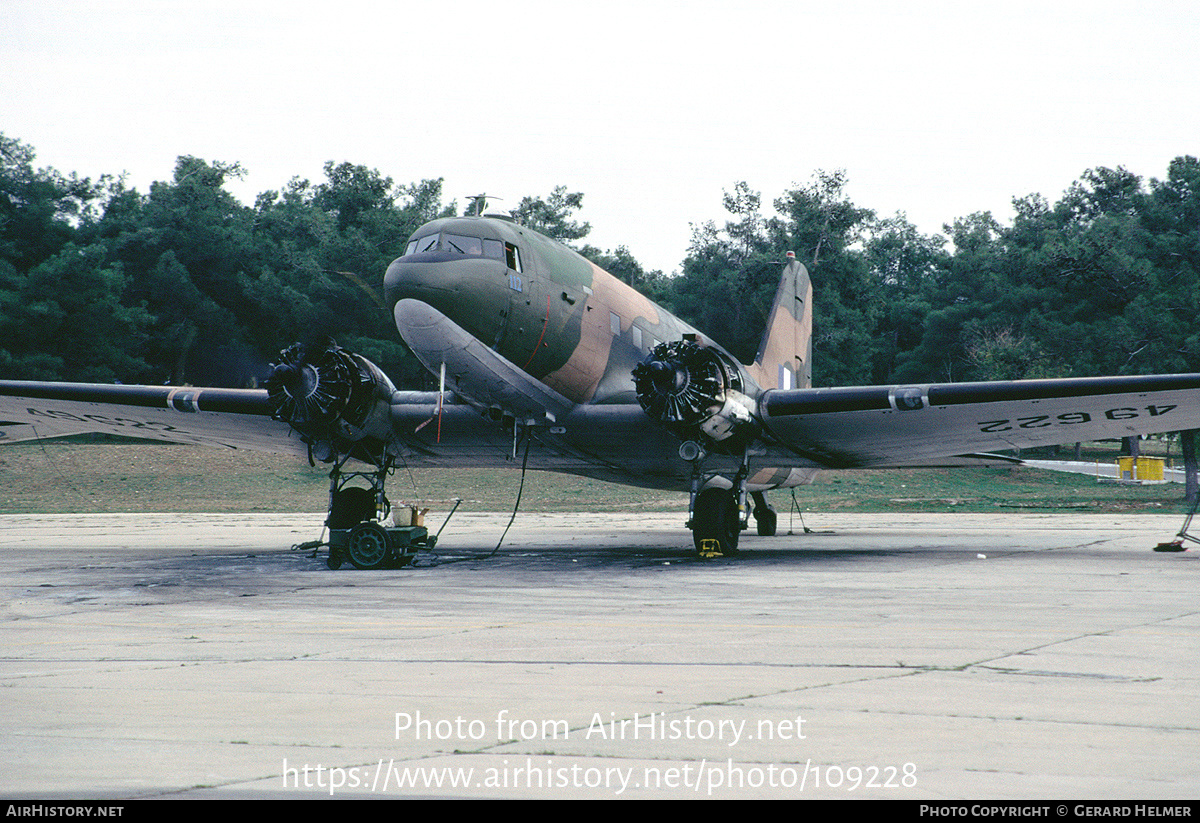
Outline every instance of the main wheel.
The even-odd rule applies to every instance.
[[[711,488],[703,491],[696,498],[693,515],[693,534],[696,551],[703,557],[710,556],[712,551],[724,556],[736,555],[738,540],[740,533],[740,520],[735,496],[732,490]]]
[[[385,565],[391,558],[392,548],[390,536],[384,528],[377,523],[371,522],[364,522],[352,528],[347,543],[346,551],[352,564],[359,569],[377,569]]]
[[[376,496],[374,490],[357,487],[348,487],[339,490],[332,495],[328,524],[330,529],[350,529],[360,522],[371,520],[376,516]]]

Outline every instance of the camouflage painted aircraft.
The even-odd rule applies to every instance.
[[[760,536],[775,534],[776,516],[762,493],[809,483],[819,469],[942,465],[1011,460],[985,451],[1200,428],[1200,374],[907,386],[811,388],[812,289],[806,268],[788,255],[756,360],[742,365],[718,344],[568,248],[506,218],[488,216],[441,219],[420,227],[385,273],[385,295],[402,338],[443,387],[438,392],[399,392],[376,365],[333,344],[284,349],[263,390],[44,383],[0,381],[0,434],[9,441],[92,431],[302,454],[332,464],[330,528],[369,522],[385,507],[384,478],[396,465],[446,468],[512,465],[568,473],[644,487],[690,491],[688,524],[700,554],[733,554],[752,513]],[[365,506],[338,505],[355,492],[344,481],[367,476],[372,492]],[[351,460],[369,465],[369,472],[353,472]]]

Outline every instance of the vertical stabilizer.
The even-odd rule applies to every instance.
[[[789,252],[755,362],[749,369],[761,388],[810,388],[812,380],[811,358],[812,350],[812,288],[807,269]]]

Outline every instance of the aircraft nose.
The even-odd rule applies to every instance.
[[[409,298],[422,300],[428,303],[431,293],[453,288],[453,284],[448,281],[447,272],[440,270],[446,268],[437,263],[425,262],[414,262],[397,259],[388,267],[384,280],[386,303],[391,307],[399,300]]]
[[[418,300],[433,307],[481,339],[494,340],[509,303],[508,282],[503,263],[483,258],[471,258],[442,261],[413,261],[401,257],[390,265],[385,276],[385,294],[388,307],[394,314],[396,303],[406,299]]]
[[[453,260],[427,261],[399,258],[391,263],[384,277],[385,294],[390,307],[399,300],[407,298],[419,299],[437,306],[437,301],[486,291],[491,292],[506,289],[508,281],[503,263],[483,258],[468,258]]]

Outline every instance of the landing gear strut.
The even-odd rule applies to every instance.
[[[347,559],[357,569],[374,569],[403,566],[411,562],[420,547],[433,549],[436,539],[422,526],[401,527],[386,525],[382,521],[390,512],[390,503],[384,493],[384,485],[391,468],[391,460],[385,460],[379,469],[363,472],[342,470],[342,462],[336,463],[330,474],[330,509],[326,523],[329,530],[329,552],[327,564],[330,569],[339,569]],[[345,485],[355,478],[366,479],[370,488]]]
[[[748,526],[747,495],[753,500],[753,514],[759,536],[774,536],[777,531],[777,512],[767,501],[763,491],[746,493],[746,466],[733,479],[733,489],[709,488],[697,491],[703,482],[698,467],[694,475],[689,526],[693,532],[694,543],[699,556],[706,558],[736,555],[741,530]]]
[[[694,452],[691,496],[688,525],[692,530],[696,551],[701,558],[736,555],[741,530],[748,526],[746,481],[748,474],[748,458],[743,454],[742,465],[732,481],[732,489],[712,487],[701,490],[703,479],[700,468],[704,455],[701,449]],[[680,456],[687,456],[681,448]]]

